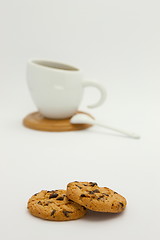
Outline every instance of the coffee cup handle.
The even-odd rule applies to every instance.
[[[106,89],[101,85],[95,82],[89,81],[84,81],[82,85],[84,86],[82,87],[93,87],[97,88],[100,92],[101,95],[99,100],[97,100],[99,101],[91,105],[87,106],[89,108],[94,108],[99,106],[103,104],[106,99],[107,95]]]

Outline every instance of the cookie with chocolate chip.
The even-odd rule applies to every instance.
[[[76,182],[78,181],[70,183],[67,185],[67,197],[73,201],[91,210],[101,212],[106,212],[117,213],[122,212],[125,208],[127,203],[125,198],[116,192],[106,187],[100,187],[94,182]]]
[[[81,206],[78,204],[67,198],[65,190],[55,190],[49,191],[43,190],[40,192],[35,194],[29,199],[28,204],[28,209],[32,215],[33,215],[40,218],[48,220],[59,221],[72,220],[80,218],[84,216],[86,212],[86,211],[85,207]]]

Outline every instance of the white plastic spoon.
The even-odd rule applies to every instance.
[[[113,127],[110,126],[102,123],[92,118],[88,115],[82,113],[78,113],[74,115],[70,120],[71,123],[74,124],[85,124],[98,125],[98,126],[106,128],[123,134],[128,136],[132,138],[139,139],[140,137],[140,136],[134,133],[129,132],[124,130]]]

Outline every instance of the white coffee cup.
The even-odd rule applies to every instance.
[[[78,68],[65,64],[51,61],[47,60],[42,60],[38,59],[36,60],[29,60],[27,67],[27,80],[33,102],[34,102],[39,112],[45,117],[53,119],[61,119],[68,118],[74,115],[77,111],[81,102],[83,95],[83,91],[85,87],[93,87],[97,88],[100,92],[101,96],[98,102],[88,107],[93,108],[101,105],[105,101],[106,97],[106,90],[100,84],[93,82],[84,80],[83,73]]]

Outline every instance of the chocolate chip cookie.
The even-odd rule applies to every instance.
[[[73,201],[87,208],[88,209],[95,211],[116,213],[121,212],[125,209],[127,203],[125,198],[116,192],[106,187],[100,187],[94,182],[76,182],[78,181],[70,183],[67,185],[67,197]]]
[[[40,192],[35,194],[29,199],[28,204],[28,208],[31,214],[37,217],[48,220],[59,221],[72,220],[80,218],[84,216],[86,212],[86,211],[85,207],[81,206],[78,204],[67,198],[65,190],[53,190],[51,191],[43,190]]]

